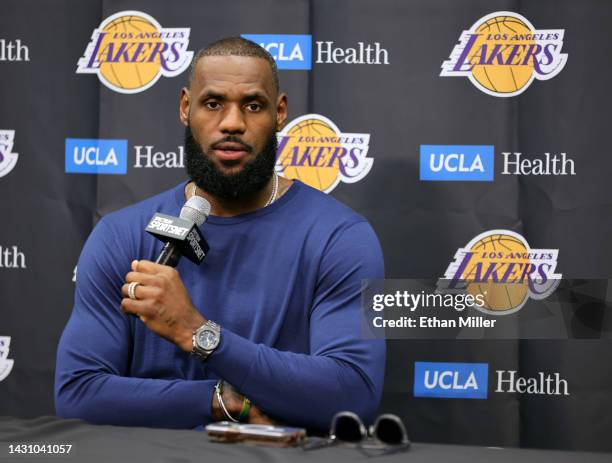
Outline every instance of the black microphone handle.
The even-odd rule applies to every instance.
[[[157,257],[156,263],[173,267],[176,267],[181,257],[181,252],[178,246],[173,242],[168,241],[164,246],[158,258]]]

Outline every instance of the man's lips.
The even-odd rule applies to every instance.
[[[247,156],[250,153],[247,151],[225,150],[214,149],[213,152],[219,159],[223,161],[228,160],[237,160]]]
[[[212,150],[217,157],[221,160],[235,160],[240,159],[248,155],[250,151],[246,146],[239,143],[226,142],[222,143],[215,144]]]

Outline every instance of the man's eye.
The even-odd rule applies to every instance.
[[[220,108],[220,104],[219,103],[214,101],[209,101],[211,102],[206,102],[205,105],[208,109],[215,110]]]
[[[256,112],[260,111],[262,107],[260,104],[256,103],[252,103],[247,105],[247,109],[252,112]]]

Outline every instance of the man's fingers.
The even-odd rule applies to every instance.
[[[131,313],[140,317],[141,319],[146,318],[150,315],[151,309],[147,302],[139,300],[133,300],[128,298],[124,298],[121,303],[121,310],[125,313]]]
[[[156,278],[154,275],[149,274],[140,272],[135,272],[133,271],[126,274],[125,281],[128,283],[134,282],[138,282],[142,284],[142,285],[146,285],[151,286],[155,284]]]
[[[267,416],[262,413],[257,414],[253,414],[251,413],[253,412],[249,413],[249,418],[248,423],[251,424],[275,425],[279,423]]]
[[[263,413],[256,405],[252,404],[249,414],[249,418],[248,422],[252,424],[263,424],[276,425],[279,423],[274,420]]]
[[[146,260],[141,260],[137,261],[132,261],[132,270],[138,272],[149,274],[155,274],[164,273],[168,271],[171,267],[166,266],[159,264]]]
[[[154,286],[150,286],[139,284],[133,290],[136,300],[154,299],[159,296],[160,290]],[[122,285],[121,291],[123,296],[129,298],[129,289],[130,283],[125,283],[127,284]]]

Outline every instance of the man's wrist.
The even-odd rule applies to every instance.
[[[226,410],[234,419],[238,419],[243,411],[244,407],[245,397],[236,391],[229,383],[223,382],[223,386],[220,390],[221,399]],[[216,385],[214,391],[213,389],[211,408],[211,417],[216,421],[228,421],[228,418],[219,401],[216,391]],[[241,417],[241,421],[248,421],[244,418],[248,418],[250,410],[250,406],[245,416]]]
[[[221,409],[221,407],[217,397],[216,391],[213,386],[212,400],[211,407],[211,417],[212,417],[214,421],[223,421],[225,418]]]
[[[178,344],[179,346],[184,352],[191,353],[193,348],[193,333],[199,328],[206,323],[207,320],[200,314],[197,311],[193,318],[187,325],[185,329],[182,334],[181,339]]]

